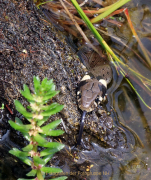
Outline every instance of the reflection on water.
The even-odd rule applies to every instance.
[[[146,107],[138,97],[126,81],[119,73],[118,75],[116,71],[113,66],[113,81],[110,85],[108,91],[108,101],[107,108],[109,112],[111,106],[113,106],[116,111],[118,115],[118,120],[123,125],[120,127],[123,127],[129,131],[129,135],[135,137],[135,143],[131,141],[132,150],[125,152],[120,149],[105,149],[101,147],[97,144],[93,143],[93,150],[80,152],[81,158],[86,160],[90,162],[94,166],[90,169],[90,173],[91,174],[87,175],[87,179],[96,179],[106,180],[111,179],[115,180],[119,179],[124,180],[141,179],[150,179],[151,174],[150,170],[151,166],[151,123],[150,119],[151,115],[151,110]],[[112,36],[117,38],[112,38],[112,46],[116,54],[121,57],[125,63],[126,63],[135,70],[137,70],[146,77],[150,79],[151,75],[151,70],[146,63],[144,59],[145,59],[139,45],[138,44],[132,35],[132,34],[127,23],[125,22],[124,26],[120,29],[104,21],[104,27],[108,27],[108,31]],[[133,1],[133,6],[130,10],[131,19],[138,34],[143,44],[147,50],[151,59],[151,7],[148,7],[142,3],[138,4],[137,2]],[[151,92],[142,85],[143,84],[138,85],[138,80],[134,79],[129,73],[129,79],[133,85],[147,104],[151,106]],[[116,40],[120,37],[120,41]],[[126,48],[127,45],[131,49]]]
[[[118,89],[112,93],[113,105],[117,112],[119,117],[120,121],[132,129],[138,136],[144,145],[144,149],[136,148],[136,152],[133,152],[135,156],[125,165],[121,165],[120,169],[122,173],[121,179],[150,179],[151,156],[150,152],[151,148],[151,125],[150,120],[151,114],[151,110],[146,107],[140,100],[135,93],[126,82],[124,79]],[[147,5],[143,5],[144,1],[143,0],[142,4],[135,4],[138,8],[132,8],[130,11],[132,21],[139,36],[143,44],[147,50],[151,59],[151,38],[150,40],[151,32],[151,7],[147,7]],[[132,47],[135,52],[140,56],[138,56],[125,48],[121,43],[120,45],[121,47],[120,52],[128,60],[127,64],[134,69],[137,70],[146,77],[150,79],[151,75],[151,69],[144,64],[146,63],[142,63],[141,58],[145,59],[138,44],[134,39],[127,36],[128,32],[124,32],[128,29],[123,28],[121,31],[123,41],[127,38],[127,46]],[[147,104],[151,106],[151,96],[150,91],[143,87],[144,86],[139,86],[133,78],[130,79],[133,85],[144,99]],[[119,44],[114,41],[113,43],[113,47],[118,50]],[[118,35],[118,32],[115,33]]]
[[[139,159],[143,157],[138,157],[138,153],[142,153],[142,149],[138,148],[135,152],[131,153],[123,153],[115,150],[115,151],[114,153],[111,149],[105,150],[96,144],[94,143],[92,143],[94,148],[93,151],[87,151],[81,152],[81,158],[84,158],[89,161],[93,164],[93,166],[90,171],[89,175],[89,179],[104,179],[102,180],[113,179],[115,180],[120,179],[127,179],[128,176],[131,176],[132,179],[136,179],[137,176],[138,178],[138,173],[140,173],[147,172],[146,167],[145,161]],[[113,152],[115,156],[115,154],[116,152],[116,156],[117,157],[113,156]]]

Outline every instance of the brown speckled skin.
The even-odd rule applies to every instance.
[[[88,80],[81,81],[80,85],[79,83],[79,88],[81,95],[81,99],[79,101],[79,107],[83,112],[84,110],[88,112],[92,111],[95,107],[95,103],[94,103],[96,98],[102,96],[100,97],[104,96],[104,91],[106,90],[105,86],[103,89],[102,85],[103,86],[101,82],[100,82],[96,79],[86,79]]]

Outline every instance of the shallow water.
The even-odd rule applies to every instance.
[[[105,149],[101,148],[98,144],[92,143],[93,147],[93,151],[80,151],[80,159],[84,159],[90,162],[93,167],[91,168],[89,173],[83,172],[88,177],[85,179],[99,179],[103,180],[114,179],[112,180],[121,179],[119,180],[127,179],[131,180],[136,179],[143,179],[145,180],[150,179],[151,173],[151,155],[150,151],[151,145],[151,125],[150,121],[151,113],[151,109],[145,106],[143,102],[140,99],[121,74],[118,75],[115,70],[113,79],[116,83],[112,82],[109,86],[108,92],[108,104],[106,105],[109,111],[111,105],[113,106],[117,113],[119,121],[124,125],[125,125],[131,134],[135,139],[135,144],[132,151],[127,152],[113,151],[109,149]],[[149,79],[151,78],[151,68],[147,66],[145,58],[140,47],[137,42],[133,36],[128,24],[126,20],[121,28],[120,28],[106,21],[103,21],[103,26],[108,29],[107,31],[111,36],[112,42],[111,46],[116,54],[124,61],[128,66],[137,71]],[[150,58],[151,60],[151,3],[148,1],[131,1],[128,6],[131,19],[135,29],[141,41],[148,52]],[[144,100],[147,105],[151,107],[151,95],[150,91],[142,85],[142,82],[140,82],[126,69],[127,74],[128,78],[136,90]],[[130,49],[126,48],[127,45]]]
[[[151,110],[144,105],[140,99],[124,79],[123,79],[120,85],[114,92],[111,96],[112,102],[114,107],[117,112],[120,121],[134,131],[138,136],[144,145],[144,148],[137,147],[133,153],[132,151],[133,156],[128,159],[125,159],[129,161],[124,164],[120,163],[118,174],[118,178],[113,177],[112,179],[150,179],[151,157],[150,149],[151,147],[151,129],[150,131],[151,125],[150,120],[151,114]],[[132,1],[133,7],[130,8],[129,13],[135,29],[138,34],[141,41],[150,54],[151,50],[151,41],[150,37],[151,33],[150,26],[151,28],[151,23],[150,19],[151,15],[151,5],[149,1]],[[149,79],[151,78],[151,68],[144,65],[141,61],[139,57],[119,42],[112,38],[113,43],[111,47],[115,48],[115,52],[119,51],[118,52],[122,54],[121,58],[124,57],[123,61],[125,61],[130,67],[134,68],[143,75]],[[121,29],[116,28],[116,30],[114,26],[108,26],[108,31],[112,33],[113,36],[117,37],[129,47],[131,47],[141,58],[145,59],[140,47],[132,35],[126,22]],[[149,90],[144,89],[137,84],[134,78],[131,78],[131,74],[128,73],[129,79],[135,88],[147,104],[151,107],[151,95]],[[114,167],[114,165],[111,166]]]

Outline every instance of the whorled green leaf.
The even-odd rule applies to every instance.
[[[17,121],[16,123],[11,120],[9,121],[8,121],[11,126],[16,130],[27,133],[29,130],[30,129],[32,128],[32,125],[25,125],[17,124]]]
[[[27,109],[32,110],[31,106],[29,105],[28,104]]]
[[[50,99],[55,96],[55,95],[59,93],[59,91],[51,91],[50,94],[47,95],[43,97],[43,101],[46,101]]]
[[[40,171],[42,170],[37,170],[37,180],[44,180],[44,178],[45,174]]]
[[[18,148],[13,148],[13,149],[9,151],[9,153],[17,157],[21,160],[26,164],[30,166],[31,166],[31,162],[28,158],[27,155],[28,157],[28,153],[27,152],[23,152],[17,149]]]
[[[47,95],[51,93],[51,91],[54,91],[55,90],[55,85],[54,86],[53,79],[47,80],[47,78],[44,78],[44,80],[42,81],[41,86],[42,89],[44,89],[45,93]],[[47,80],[47,81],[46,80]]]
[[[20,112],[24,111],[22,112],[26,111],[26,110],[22,104],[17,100],[15,100],[14,103],[16,107],[16,108],[19,112],[22,111]]]
[[[40,81],[39,77],[38,76],[34,76],[33,78],[34,86],[34,90],[37,96],[38,95],[39,95]]]
[[[21,103],[17,100],[14,101],[15,105],[15,106],[18,112],[19,112],[23,115],[28,118],[31,118],[33,116],[32,113],[26,111],[26,110]]]
[[[51,87],[53,87],[53,88],[46,91],[45,92],[44,96],[48,96],[52,94],[53,91],[54,93],[55,89],[55,85]],[[59,93],[59,91],[56,92]]]
[[[40,134],[42,138],[43,137],[45,140],[46,136],[47,135],[42,134]],[[48,141],[47,140],[47,142],[48,142]]]
[[[47,90],[45,93],[45,95],[50,95],[52,91],[55,91],[55,86],[53,82],[49,87],[48,85],[49,89],[48,87]]]
[[[23,157],[28,156],[28,152],[23,152],[17,149],[18,148],[14,148],[8,152],[10,152],[10,153],[18,157],[21,156],[25,156]]]
[[[45,116],[44,118],[43,116],[43,119],[37,122],[37,126],[40,126],[48,120],[49,116]]]
[[[55,90],[55,86],[52,79],[50,80],[49,80],[46,78],[45,77],[41,83],[40,85],[40,79],[38,77],[34,77],[34,86],[36,95],[44,96],[45,97],[49,95],[49,99],[55,95],[57,94],[55,93],[54,95],[53,91]],[[48,100],[48,98],[45,98],[44,101]]]
[[[37,172],[37,170],[32,169],[29,173],[25,174],[28,176],[35,176]]]
[[[46,94],[49,94],[50,92],[50,91],[54,91],[56,86],[55,85],[53,82],[49,87],[49,90]]]
[[[62,169],[58,168],[50,167],[42,167],[41,170],[42,171],[46,173],[51,173],[49,174],[54,173],[59,173],[63,172]]]
[[[39,143],[40,145],[44,147],[44,145],[48,143],[48,141],[39,134],[37,134],[37,135],[33,137],[35,141]]]
[[[47,78],[44,78],[44,79],[41,84],[41,89],[43,90],[46,95],[48,95],[50,92],[55,90],[55,86],[53,82],[53,79],[47,80]]]
[[[15,122],[18,124],[23,125],[22,121],[17,117],[15,117]]]
[[[46,77],[42,80],[41,85],[43,88],[47,87],[47,83],[48,81],[47,77]]]
[[[64,180],[68,178],[67,176],[61,176],[63,177],[59,177],[51,179],[52,180]]]
[[[48,142],[48,143],[43,145],[43,147],[54,148],[58,149],[58,151],[59,151],[64,148],[65,145],[57,142]]]
[[[50,116],[57,113],[58,112],[59,112],[63,109],[63,105],[58,105],[58,106],[49,110],[45,111],[40,114],[43,116]]]
[[[28,133],[26,133],[22,132],[23,136],[29,141],[31,140],[31,138]]]
[[[45,156],[56,153],[57,151],[58,153],[58,149],[52,148],[54,149],[50,149],[48,148],[40,152],[40,156],[43,157],[41,156]]]
[[[26,147],[22,148],[23,151],[27,151],[28,152],[32,150],[33,149],[33,145],[32,144],[28,144]]]
[[[47,78],[44,78],[41,84],[41,86],[44,90],[46,95],[47,93],[50,94],[48,93],[52,91],[55,90],[55,86],[53,82],[53,79],[48,80]]]
[[[28,133],[22,132],[23,135],[29,142],[31,138]],[[15,118],[15,122],[18,124],[22,125],[23,124],[21,120],[19,118]]]
[[[44,158],[40,158],[39,156],[34,156],[33,159],[34,163],[39,164],[43,166],[53,157],[54,153],[55,153],[65,147],[64,146],[64,145],[60,143],[56,142],[48,142],[45,138],[46,134],[47,135],[57,136],[63,133],[65,131],[59,130],[52,130],[55,128],[60,124],[60,120],[55,121],[49,124],[51,125],[42,127],[43,129],[46,133],[42,134],[36,134],[38,135],[31,137],[34,139],[33,140],[37,141],[39,146],[45,147],[49,148],[42,151],[41,150],[40,156]],[[38,104],[42,103],[42,104],[46,103],[49,99],[56,95],[60,91],[55,91],[55,86],[52,79],[48,80],[47,78],[43,79],[42,83],[40,85],[40,81],[39,77],[33,77],[35,92],[36,95],[32,95],[27,85],[24,85],[24,89],[25,90],[21,91],[22,95],[30,101],[30,102],[35,100],[35,98],[39,98],[38,100]],[[63,105],[59,105],[58,103],[54,103],[41,109],[45,111],[40,114],[45,117],[41,121],[37,121],[37,125],[41,126],[44,122],[48,120],[49,116],[54,114],[58,112],[63,109]],[[33,145],[29,144],[20,151],[18,149],[14,148],[14,149],[10,151],[10,153],[16,156],[20,159],[25,163],[31,166],[32,162],[28,159],[29,153],[27,153],[33,149]],[[16,129],[21,131],[25,137],[26,139],[31,140],[31,138],[28,133],[28,132],[31,127],[31,125],[23,125],[22,121],[20,119],[16,119],[16,123],[10,120],[10,124]],[[16,109],[22,114],[29,120],[33,117],[33,114],[27,111],[20,102],[16,100],[15,103]],[[51,168],[47,167],[43,169],[43,172],[49,171],[51,173],[55,173],[62,172],[62,170],[58,168]],[[35,176],[37,172],[36,170],[32,170],[26,175],[31,176]]]
[[[55,129],[61,122],[61,120],[56,120],[52,122],[45,126],[41,127],[41,128],[45,133],[45,131],[49,131],[51,129]]]
[[[56,108],[57,108],[57,106],[61,105],[57,103],[53,103],[50,105],[46,105],[41,107],[41,109],[46,111],[49,110]]]
[[[62,130],[51,130],[47,131],[43,131],[43,134],[50,136],[58,136],[63,134],[65,132]]]
[[[38,164],[45,165],[45,161],[41,158],[38,156],[33,156],[33,158],[34,162]]]
[[[53,156],[53,154],[49,154],[49,155],[43,157],[43,159],[45,162],[46,165],[47,163]]]
[[[21,94],[27,99],[33,101],[34,99],[34,97],[32,96],[28,87],[25,83],[23,86],[24,91],[21,90]]]
[[[21,111],[26,111],[26,110],[21,103],[17,100],[15,100],[14,103],[16,107],[17,108]]]
[[[54,148],[58,149],[58,151],[59,151],[64,148],[65,145],[62,144],[57,142],[49,142],[39,134],[37,134],[37,135],[33,137],[35,141],[37,141],[40,146],[44,147],[48,147],[53,149]]]
[[[30,137],[28,133],[22,132],[23,136],[29,141],[30,141]],[[16,124],[23,125],[22,121],[18,118],[16,116],[15,119]]]

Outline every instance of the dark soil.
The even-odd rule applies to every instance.
[[[72,54],[69,47],[65,44],[63,35],[58,36],[56,30],[54,29],[46,23],[44,17],[31,1],[25,1],[3,0],[0,4],[0,44],[0,108],[3,102],[6,107],[1,111],[0,118],[0,131],[1,139],[0,143],[1,153],[0,159],[1,167],[0,179],[7,180],[15,179],[24,176],[25,171],[29,171],[29,169],[21,170],[25,167],[20,163],[21,168],[18,171],[17,166],[13,164],[14,160],[12,155],[11,157],[8,152],[12,147],[22,147],[26,142],[20,134],[11,129],[8,123],[9,118],[14,120],[15,116],[21,117],[16,111],[14,107],[14,99],[19,99],[25,107],[27,104],[26,100],[20,94],[19,90],[23,88],[23,84],[27,84],[32,91],[32,83],[34,74],[42,79],[46,76],[49,80],[53,78],[57,90],[60,90],[60,94],[52,100],[65,105],[65,107],[61,114],[56,115],[59,117],[52,116],[51,119],[52,120],[62,117],[63,121],[69,121],[64,123],[67,125],[66,132],[71,133],[71,131],[68,127],[68,123],[74,124],[76,122],[80,119],[80,113],[78,110],[76,100],[76,90],[77,84],[85,72],[85,70],[76,55]],[[75,144],[75,135],[69,138],[66,134],[64,141],[70,144]],[[9,173],[8,175],[5,168],[6,164],[8,169]],[[9,160],[7,164],[6,155]]]
[[[75,55],[70,53],[70,48],[63,43],[62,44],[63,38],[60,40],[61,37],[57,37],[57,32],[45,23],[44,17],[42,17],[35,6],[30,2],[23,1],[19,2],[15,1],[4,1],[1,5],[1,36],[0,53],[1,57],[0,62],[0,97],[6,100],[8,106],[11,107],[11,111],[15,111],[13,101],[16,99],[20,100],[25,107],[27,103],[21,95],[19,91],[23,86],[23,84],[27,84],[32,91],[32,83],[34,74],[39,76],[42,80],[45,76],[49,79],[53,79],[57,90],[60,90],[60,94],[53,100],[65,105],[65,109],[62,113],[64,116],[71,124],[75,123],[80,118],[80,114],[78,111],[76,103],[76,90],[77,84],[81,78],[81,75],[83,75],[85,70],[79,60]]]

